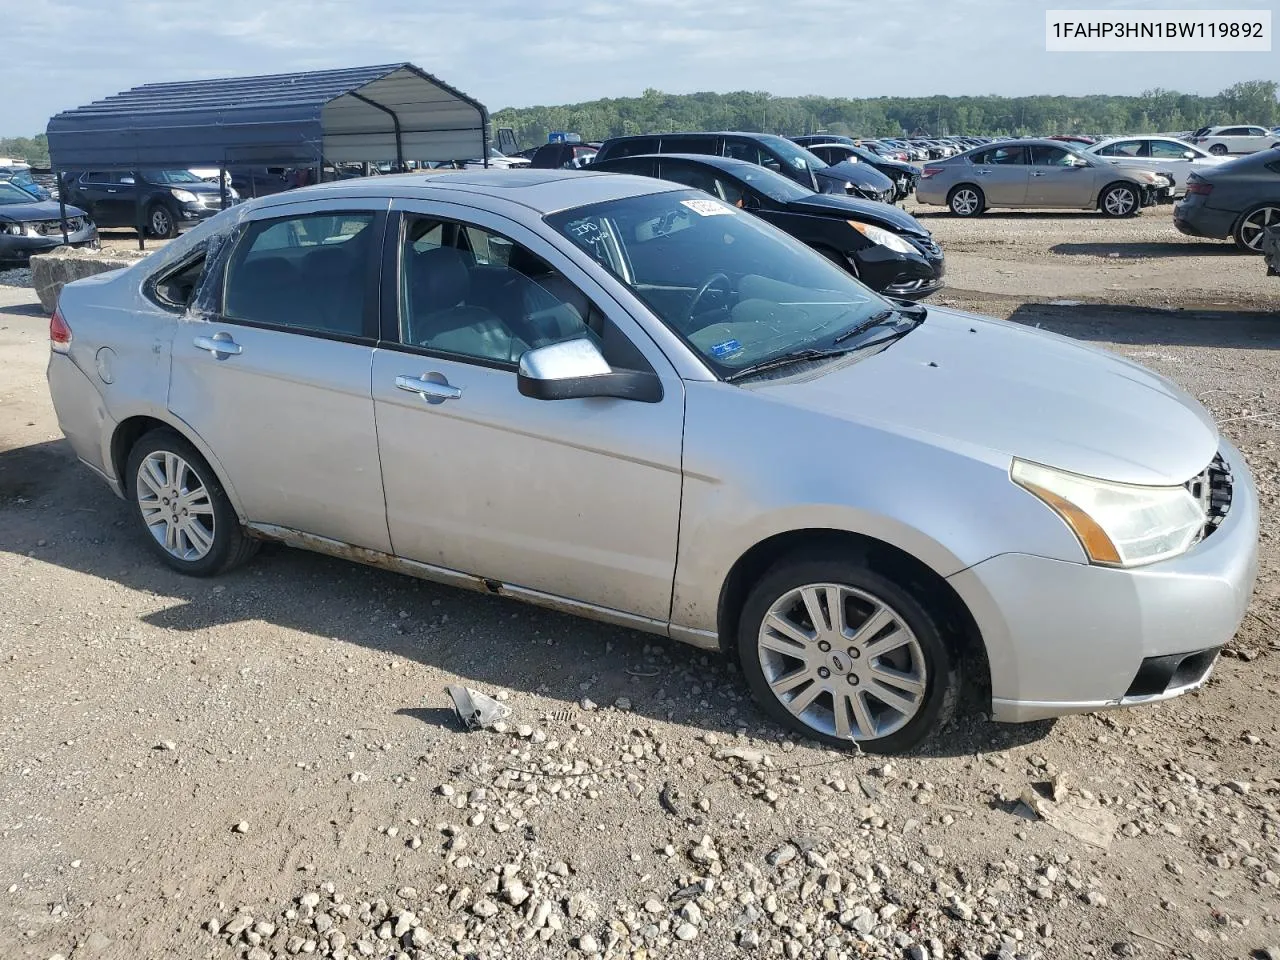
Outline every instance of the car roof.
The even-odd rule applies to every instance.
[[[674,153],[647,153],[623,157],[613,158],[600,161],[600,165],[605,167],[614,163],[622,163],[632,160],[676,160],[689,161],[715,167],[731,173],[741,170],[750,170],[761,169],[760,165],[742,159],[706,154]]]
[[[664,192],[682,188],[659,180],[628,175],[584,170],[545,170],[520,167],[511,169],[484,169],[401,174],[334,181],[272,195],[250,202],[266,207],[328,197],[451,200],[465,205],[471,197],[484,196],[523,206],[540,215],[614,199]]]

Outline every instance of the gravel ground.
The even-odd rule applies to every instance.
[[[1263,504],[1262,569],[1255,601],[1239,635],[1202,692],[1150,708],[1015,727],[989,724],[972,703],[937,754],[890,760],[838,753],[786,738],[755,710],[731,664],[672,643],[300,552],[268,548],[250,565],[215,582],[183,579],[151,561],[120,502],[74,460],[58,432],[44,385],[45,321],[28,290],[0,278],[0,730],[0,957],[145,958],[547,956],[864,958],[1280,957],[1280,763],[1278,598],[1280,283],[1265,279],[1260,260],[1173,234],[1165,208],[1119,224],[1076,215],[1009,214],[968,222],[928,217],[949,255],[948,303],[1092,340],[1172,376],[1205,402],[1254,468]],[[513,714],[502,731],[467,733],[457,729],[442,691],[457,682],[503,697]]]

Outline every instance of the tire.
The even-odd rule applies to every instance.
[[[1239,248],[1248,253],[1262,254],[1261,244],[1266,227],[1280,224],[1280,204],[1268,204],[1264,203],[1250,209],[1238,220],[1233,230],[1232,237]]]
[[[954,714],[960,688],[960,665],[931,612],[907,588],[847,554],[828,551],[808,556],[797,554],[784,558],[762,576],[747,596],[739,623],[738,652],[747,685],[762,708],[781,725],[824,744],[879,753],[902,753],[917,747],[945,727]],[[841,610],[842,625],[825,623],[814,631],[810,603],[817,603],[819,619],[834,608]],[[872,640],[883,646],[891,637],[901,641],[873,656],[864,655]],[[859,630],[871,630],[871,635],[857,643]]]
[[[189,442],[170,429],[156,429],[142,436],[129,452],[125,476],[127,495],[138,524],[150,548],[168,567],[191,576],[215,576],[246,562],[257,550],[260,543],[245,536],[237,517],[216,475],[202,456]],[[190,513],[177,513],[180,503],[190,507]]]
[[[1209,148],[1208,152],[1215,156],[1223,156],[1227,155],[1228,151],[1227,147],[1222,144],[1214,144]]]
[[[163,203],[154,203],[147,209],[145,224],[147,233],[151,236],[162,239],[170,239],[178,236],[177,220],[170,209]]]
[[[1136,188],[1126,183],[1115,183],[1105,188],[1099,196],[1099,208],[1104,215],[1111,218],[1124,218],[1131,217],[1137,214],[1141,208],[1141,199]]]
[[[961,184],[952,189],[947,198],[948,207],[953,215],[960,217],[972,217],[977,216],[986,211],[985,195],[980,188],[972,184]]]

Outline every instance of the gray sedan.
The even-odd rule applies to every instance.
[[[1021,207],[1097,209],[1109,217],[1126,217],[1171,195],[1173,178],[1142,169],[1122,168],[1053,140],[1024,139],[1007,141],[978,147],[957,156],[927,163],[915,190],[919,203],[947,206],[956,216],[975,216],[992,207]]]
[[[59,204],[53,201],[36,199],[32,194],[12,183],[0,180],[0,262],[26,263],[32,254],[46,252],[64,244]],[[96,246],[98,242],[97,228],[84,211],[72,206],[67,206],[67,243],[74,247]]]
[[[1174,206],[1174,224],[1179,231],[1190,236],[1224,239],[1231,238],[1243,251],[1261,253],[1264,231],[1280,223],[1280,151],[1271,150],[1235,159],[1214,168],[1194,173],[1189,178],[1185,198]]]
[[[771,225],[707,194],[664,181],[603,173],[509,169],[343,181],[256,200],[224,212],[134,267],[66,286],[52,321],[48,381],[61,428],[83,462],[126,500],[140,537],[161,561],[188,575],[213,576],[244,562],[267,539],[674,638],[736,658],[758,702],[781,724],[830,744],[903,751],[944,728],[965,686],[989,690],[995,718],[1016,721],[1160,700],[1200,686],[1243,617],[1255,579],[1259,508],[1247,465],[1196,401],[1164,378],[1100,350],[1013,324],[887,300]]]

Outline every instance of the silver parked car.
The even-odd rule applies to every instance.
[[[1148,170],[1121,168],[1052,139],[1021,139],[985,145],[944,160],[927,163],[917,184],[917,201],[924,204],[945,205],[957,216],[975,216],[992,207],[1023,207],[1097,209],[1109,217],[1127,217],[1172,195],[1171,178]]]
[[[1141,169],[1170,174],[1173,178],[1173,195],[1177,197],[1185,194],[1187,178],[1191,173],[1205,170],[1229,161],[1227,157],[1211,155],[1197,147],[1170,137],[1150,136],[1135,136],[1108,139],[1085,148],[1085,153],[1105,158],[1114,165]]]
[[[947,723],[963,685],[989,690],[994,717],[1009,722],[1160,700],[1200,686],[1243,617],[1255,579],[1258,506],[1248,468],[1200,404],[1167,380],[1112,354],[1015,324],[885,300],[807,247],[738,208],[672,182],[604,173],[510,169],[350,180],[258,199],[227,210],[132,268],[68,284],[52,322],[48,380],[61,428],[82,460],[126,500],[141,537],[162,561],[189,575],[217,575],[249,559],[260,540],[276,541],[637,628],[738,657],[751,692],[777,721],[825,742],[891,752],[912,747]]]

